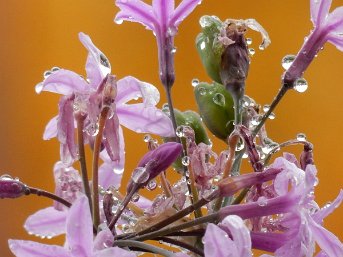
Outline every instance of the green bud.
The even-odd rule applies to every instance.
[[[211,142],[204,127],[199,114],[195,112],[190,110],[183,112],[180,111],[176,109],[174,109],[174,113],[176,121],[177,126],[188,126],[192,128],[195,134],[195,140],[196,144],[203,143],[204,143],[210,146]],[[173,163],[173,167],[179,172],[183,172],[183,166],[181,160],[181,158],[179,158]],[[175,138],[163,138],[163,141],[166,142],[175,141]],[[165,112],[165,113],[169,113],[169,108],[166,107],[161,110]],[[185,142],[184,138],[181,138],[182,143],[185,144]]]
[[[202,120],[210,131],[217,137],[225,141],[226,141],[228,136],[230,135],[234,128],[234,111],[233,107],[234,105],[233,100],[229,92],[226,91],[224,87],[220,84],[216,83],[210,84],[202,82],[195,87],[194,92],[200,115],[202,118]]]
[[[200,18],[199,22],[202,28],[202,32],[197,36],[196,41],[196,46],[201,59],[203,65],[208,75],[216,82],[221,83],[221,79],[219,73],[220,73],[221,57],[224,50],[224,45],[218,42],[218,37],[224,25],[222,21],[218,17],[214,16],[207,16],[207,15]]]

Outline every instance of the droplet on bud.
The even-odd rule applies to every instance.
[[[195,78],[194,78],[191,83],[193,87],[196,87],[199,83],[199,79]]]
[[[247,45],[251,45],[252,43],[252,39],[250,38],[246,38],[246,41]]]
[[[299,141],[305,142],[306,140],[306,135],[303,133],[299,133],[296,135],[296,139]]]
[[[286,70],[291,66],[295,58],[295,55],[288,55],[284,56],[281,62],[283,68]]]
[[[216,93],[213,98],[213,102],[218,105],[223,106],[225,106],[225,99],[224,95],[220,93]]]
[[[294,83],[294,87],[293,85],[294,90],[295,90],[300,93],[302,93],[306,91],[308,87],[308,85],[307,81],[303,78],[301,78],[297,79]]]
[[[52,73],[52,71],[48,70],[50,71],[45,71],[43,74],[44,79],[48,78]]]

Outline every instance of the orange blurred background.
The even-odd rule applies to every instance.
[[[86,51],[79,41],[77,35],[81,31],[91,36],[94,43],[104,52],[111,62],[113,74],[120,78],[127,75],[131,75],[155,85],[161,90],[161,105],[166,101],[159,81],[157,69],[157,53],[155,39],[151,32],[144,29],[141,25],[125,22],[119,26],[112,22],[117,9],[112,0],[33,0],[29,1],[9,0],[0,0],[0,7],[0,118],[1,122],[0,133],[0,174],[7,173],[19,178],[29,185],[53,191],[54,187],[52,173],[53,164],[59,159],[59,148],[57,140],[46,142],[42,140],[42,133],[49,119],[57,113],[58,96],[50,93],[35,94],[34,86],[41,81],[43,72],[54,66],[62,67],[83,74],[86,57]],[[262,24],[269,33],[273,44],[264,51],[259,51],[258,46],[261,39],[257,33],[250,33],[257,53],[253,56],[247,86],[247,94],[254,98],[259,104],[269,104],[279,88],[282,71],[281,58],[287,54],[295,54],[312,28],[309,11],[309,0],[300,0],[276,1],[272,0],[246,1],[235,1],[206,0],[181,24],[176,40],[176,83],[173,90],[175,106],[181,110],[196,109],[192,91],[191,80],[196,77],[203,81],[210,81],[202,67],[194,46],[195,37],[200,30],[198,19],[205,14],[216,15],[222,19],[229,18],[254,18]],[[315,159],[319,173],[320,182],[316,191],[317,202],[322,205],[335,198],[343,184],[342,167],[342,157],[343,123],[341,110],[343,87],[343,54],[331,45],[327,44],[306,73],[305,77],[309,83],[309,89],[304,93],[289,92],[276,110],[276,119],[268,121],[267,126],[269,135],[274,141],[281,142],[294,138],[297,133],[304,132],[315,147]],[[14,200],[0,200],[0,257],[12,256],[7,245],[7,238],[36,240],[25,232],[22,226],[27,216],[40,209],[50,205],[52,201],[32,196]],[[130,173],[146,149],[142,135],[125,130],[126,156],[126,171]],[[326,219],[325,226],[343,240],[343,206]],[[217,153],[225,147],[223,143],[213,140]],[[299,155],[300,146],[288,149]]]

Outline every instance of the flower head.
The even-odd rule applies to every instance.
[[[98,117],[102,108],[108,106],[111,110],[105,125],[103,143],[111,160],[115,162],[117,170],[122,171],[124,163],[124,141],[121,128],[119,124],[123,125],[139,133],[152,133],[164,136],[169,136],[174,134],[170,119],[160,110],[155,107],[159,100],[160,96],[158,90],[152,85],[129,76],[117,81],[114,76],[110,75],[111,69],[110,63],[104,54],[95,46],[87,35],[80,33],[79,38],[88,51],[88,56],[86,64],[87,80],[85,80],[79,75],[71,71],[62,69],[55,71],[51,74],[41,83],[36,86],[37,93],[44,91],[48,91],[65,95],[60,99],[59,110],[59,115],[51,120],[46,127],[43,138],[49,139],[57,136],[61,144],[61,160],[70,165],[77,157],[77,152],[74,137],[74,117],[81,115],[84,119],[84,128],[86,140],[88,143],[94,142],[94,138],[98,130]],[[135,99],[140,97],[143,99],[143,103],[127,104],[131,99]]]
[[[174,51],[174,36],[176,35],[178,26],[194,9],[202,0],[183,0],[175,9],[175,4],[174,0],[153,0],[151,5],[149,5],[140,0],[116,0],[115,3],[120,9],[115,18],[116,23],[120,23],[124,20],[136,22],[143,24],[148,29],[152,30],[156,36],[158,48],[160,75],[161,80],[164,85],[172,85],[174,81],[174,59],[173,55]]]
[[[47,245],[30,241],[16,240],[9,240],[9,245],[13,254],[18,257],[41,257],[45,256],[56,257],[100,257],[113,256],[132,257],[136,256],[135,254],[119,248],[117,247],[106,247],[107,244],[113,242],[113,236],[108,229],[99,233],[95,239],[93,239],[93,225],[87,197],[82,196],[74,203],[68,212],[66,219],[66,246],[64,247],[53,245]]]

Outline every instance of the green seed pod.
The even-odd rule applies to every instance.
[[[200,115],[203,121],[209,130],[217,137],[225,141],[232,131],[233,131],[234,127],[233,120],[234,122],[234,111],[233,107],[234,105],[233,100],[230,94],[225,89],[221,84],[216,83],[210,84],[202,82],[195,87],[194,92]]]
[[[218,42],[218,37],[223,27],[223,23],[218,17],[214,16],[207,16],[207,15],[200,18],[199,22],[202,28],[202,32],[197,36],[196,41],[196,47],[201,59],[203,65],[208,75],[216,82],[221,83],[221,79],[219,73],[220,73],[221,57],[224,50],[224,45]]]
[[[195,134],[195,140],[196,144],[203,143],[204,143],[210,146],[211,142],[204,127],[199,114],[195,112],[190,110],[183,112],[180,111],[176,109],[174,109],[174,113],[177,125],[178,126],[185,125],[183,126],[188,126],[192,128]],[[173,167],[179,172],[183,172],[183,166],[181,160],[181,158],[179,158],[173,163]],[[163,138],[163,141],[166,142],[175,141],[175,138]],[[161,110],[167,113],[169,112],[169,108],[164,108]],[[181,142],[185,143],[183,138],[182,138]]]

